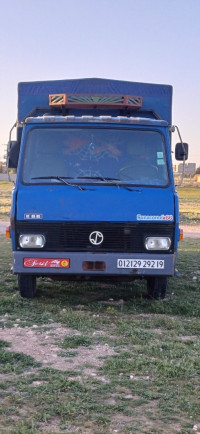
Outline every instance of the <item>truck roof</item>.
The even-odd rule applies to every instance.
[[[143,102],[142,109],[134,110],[136,116],[140,116],[140,111],[148,110],[156,113],[159,118],[164,120],[171,124],[172,108],[172,86],[168,85],[135,82],[96,78],[86,78],[82,79],[61,80],[49,81],[23,82],[18,84],[18,121],[21,122],[37,109],[37,114],[43,114],[45,110],[49,110],[49,94],[59,94],[63,93],[77,95],[81,94],[100,95],[131,95],[143,97]],[[77,115],[90,114],[95,115],[108,114],[108,108],[101,110],[100,108],[96,109],[92,108],[88,112],[85,108],[81,110],[73,107],[68,110],[69,115]],[[113,116],[117,116],[121,113],[118,108],[109,110],[109,114]]]
[[[168,126],[167,122],[163,120],[152,119],[148,118],[135,117],[115,116],[116,117],[110,116],[86,116],[88,115],[80,116],[69,115],[67,116],[48,116],[43,115],[45,116],[29,117],[26,118],[25,123],[29,123],[46,124],[50,123],[51,124],[62,123],[66,124],[73,123],[95,123],[118,124],[127,124],[146,125],[150,125],[155,127],[162,126]]]

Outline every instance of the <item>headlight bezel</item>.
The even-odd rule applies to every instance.
[[[144,244],[147,251],[169,251],[172,243],[172,241],[170,237],[163,236],[146,236],[145,239]],[[152,241],[152,247],[150,244]]]
[[[20,234],[18,240],[20,248],[25,249],[41,249],[45,246],[46,242],[46,238],[44,234]],[[27,238],[27,240],[24,239]]]

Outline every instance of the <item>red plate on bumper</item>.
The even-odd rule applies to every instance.
[[[69,258],[23,258],[23,264],[25,268],[69,268],[70,266],[70,262]]]

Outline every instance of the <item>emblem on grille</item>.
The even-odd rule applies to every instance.
[[[100,245],[103,241],[104,238],[102,233],[98,231],[96,231],[92,232],[89,236],[89,239],[91,243],[91,244],[96,245]]]

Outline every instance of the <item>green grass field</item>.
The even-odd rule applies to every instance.
[[[11,261],[10,242],[1,235],[0,240],[0,299],[0,432],[17,434],[66,433],[102,434],[107,433],[177,433],[188,434],[200,431],[199,395],[200,351],[199,339],[200,333],[200,273],[199,269],[200,259],[199,240],[186,240],[180,244],[178,267],[180,274],[179,278],[170,279],[168,295],[165,301],[148,301],[141,296],[145,290],[145,283],[138,281],[133,284],[121,284],[116,286],[111,284],[67,283],[52,282],[48,279],[39,280],[37,297],[33,300],[21,299],[17,290],[16,277],[10,273]]]
[[[13,184],[8,182],[0,181],[0,220],[9,220],[11,201],[11,196],[13,185]]]
[[[180,219],[182,223],[200,223],[200,187],[195,187],[189,186],[191,187],[179,187],[178,191],[180,204]]]

